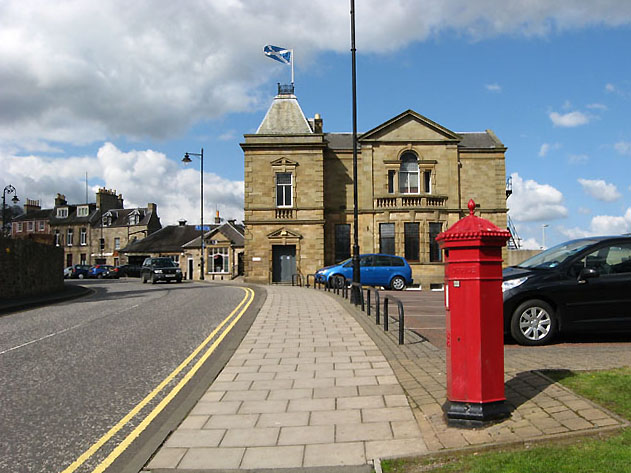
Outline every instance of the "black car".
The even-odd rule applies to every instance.
[[[551,248],[515,266],[503,270],[504,329],[519,343],[525,345],[541,345],[549,343],[559,332],[595,333],[602,332],[631,332],[631,235],[627,236],[585,238],[567,242]]]
[[[118,272],[120,277],[140,277],[141,275],[142,265],[125,264],[118,267]]]
[[[171,258],[165,257],[158,257],[156,258],[147,258],[143,263],[141,271],[141,279],[144,284],[150,281],[154,284],[159,281],[166,281],[167,283],[171,281],[182,282],[182,270],[175,264]]]

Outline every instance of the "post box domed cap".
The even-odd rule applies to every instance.
[[[439,234],[436,238],[437,241],[451,241],[455,240],[484,239],[500,240],[504,242],[510,238],[510,232],[497,226],[488,220],[474,215],[476,204],[472,198],[468,204],[470,214],[457,222],[445,231]]]

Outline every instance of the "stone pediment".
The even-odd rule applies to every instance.
[[[277,230],[267,235],[268,239],[302,239],[302,235],[298,233],[283,227],[283,228]]]
[[[368,141],[411,142],[443,142],[447,141],[456,142],[460,141],[461,137],[454,132],[411,110],[409,110],[363,134],[359,141],[364,142]]]
[[[294,167],[298,166],[298,162],[289,159],[284,157],[282,157],[271,161],[271,165],[273,166]]]

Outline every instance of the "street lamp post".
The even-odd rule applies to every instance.
[[[545,228],[549,226],[548,224],[542,224],[542,249],[544,250],[546,249],[545,240]]]
[[[360,283],[360,260],[359,256],[358,221],[358,204],[357,165],[357,115],[356,92],[356,59],[355,36],[355,15],[354,0],[350,0],[351,28],[351,41],[352,63],[352,115],[353,137],[353,201],[354,205],[353,212],[354,220],[352,267],[352,275],[353,283]],[[357,285],[353,285],[351,289],[351,302],[357,305],[361,303],[361,290]]]
[[[200,158],[201,167],[200,168],[200,191],[201,223],[200,227],[201,247],[201,269],[200,280],[205,280],[205,260],[204,262],[205,255],[204,232],[204,203],[203,180],[203,148],[201,148],[201,153],[185,153],[184,157],[181,162],[188,163],[192,161],[189,156],[196,156]]]
[[[11,200],[15,205],[19,201],[16,189],[10,184],[5,187],[3,191],[2,206],[2,236],[6,236],[6,195],[11,193],[15,194]]]

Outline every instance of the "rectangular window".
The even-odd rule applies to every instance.
[[[430,262],[442,262],[442,252],[439,245],[436,241],[436,237],[442,230],[442,223],[429,223],[429,242]]]
[[[379,237],[380,243],[380,252],[386,254],[395,254],[395,223],[381,223],[380,226],[380,233]]]
[[[15,231],[19,232],[22,232],[23,230],[23,224],[22,222],[18,222],[17,225],[17,230]]]
[[[292,207],[292,202],[293,177],[291,173],[276,173],[276,207]]]
[[[87,217],[89,213],[89,207],[85,206],[83,206],[77,208],[77,216],[80,217]]]
[[[72,229],[68,229],[67,232],[67,246],[72,246],[73,244],[73,231]]]
[[[115,237],[114,240],[114,249],[118,250],[119,248],[120,250],[120,239],[119,237]]]
[[[432,190],[431,189],[431,171],[424,171],[423,176],[424,174],[424,191],[429,194]]]
[[[100,238],[100,250],[101,252],[105,250],[105,240],[104,238]]]
[[[64,208],[58,208],[57,211],[57,218],[67,218],[68,216],[68,208]]]
[[[390,194],[394,194],[395,190],[395,179],[396,171],[394,170],[389,170],[388,173],[388,193]]]
[[[87,245],[87,231],[85,228],[81,228],[80,233],[80,245],[83,246]]]
[[[229,273],[229,262],[228,247],[216,247],[214,248],[210,248],[209,254],[210,254],[209,268],[209,272],[214,273]]]
[[[87,255],[85,253],[81,253],[83,254],[80,254],[80,264],[85,265],[87,264]]]
[[[55,230],[54,239],[55,237],[55,246],[60,246],[61,244],[61,236],[59,232],[59,230]]]
[[[405,223],[404,226],[405,252],[405,259],[408,261],[415,262],[420,260],[419,255],[420,246],[419,245],[419,223]]]
[[[350,226],[351,224],[335,224],[335,261],[336,263],[350,258],[351,254]]]
[[[39,221],[39,231],[45,231],[46,222],[44,221]]]
[[[33,232],[34,230],[34,222],[30,221],[28,222],[27,223],[27,231],[29,232]]]

